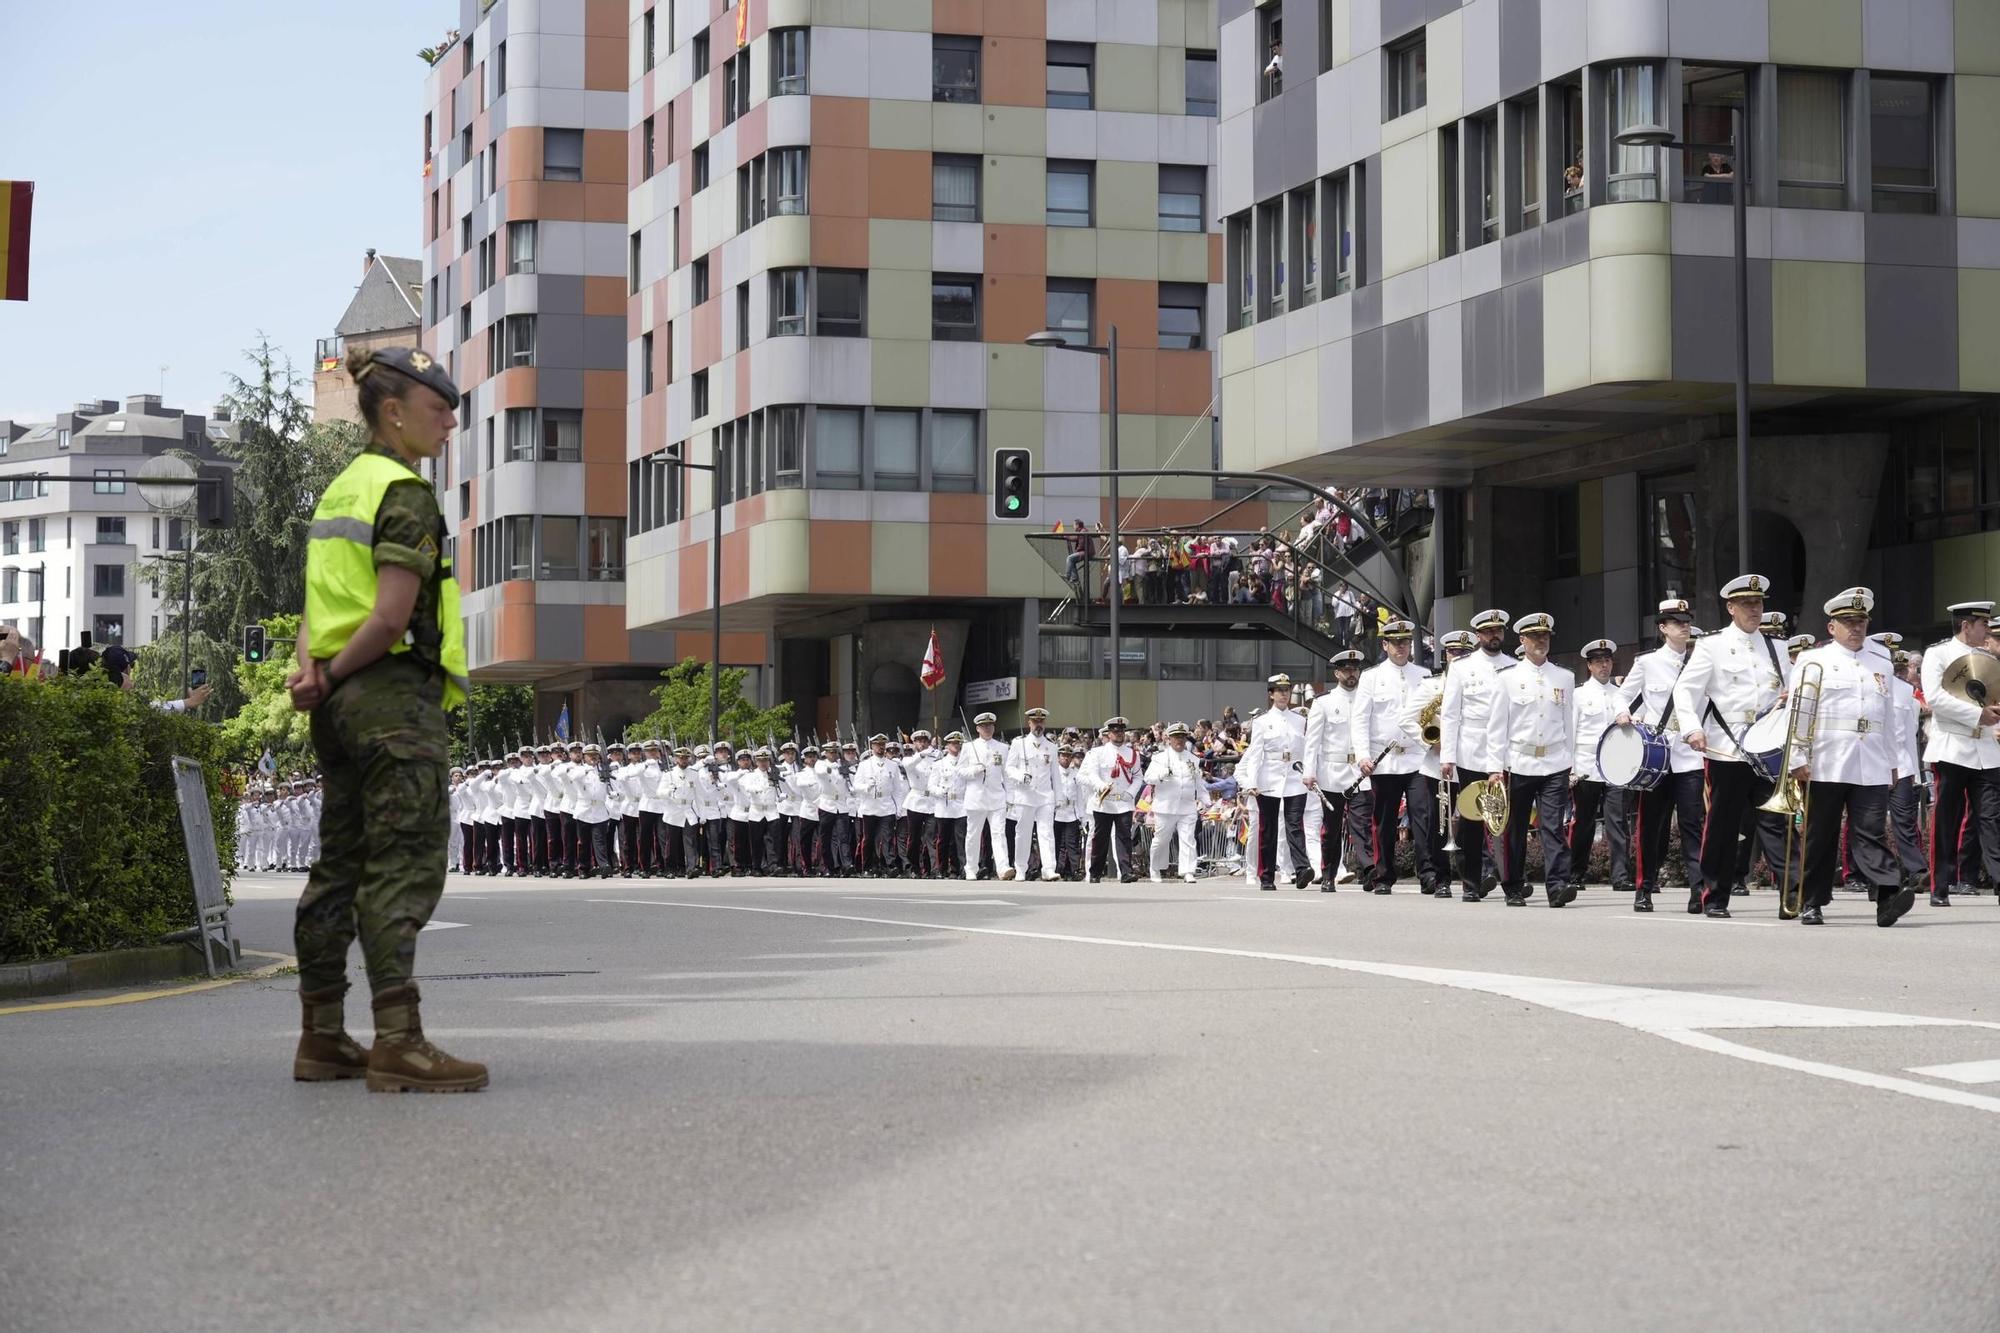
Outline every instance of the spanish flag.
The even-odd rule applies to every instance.
[[[0,300],[26,301],[28,297],[30,224],[34,186],[32,182],[0,181]]]

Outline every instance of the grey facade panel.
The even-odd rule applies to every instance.
[[[1280,170],[1285,183],[1283,187],[1292,190],[1316,180],[1318,157],[1318,102],[1316,89],[1312,81],[1306,81],[1284,94],[1285,109],[1282,114],[1284,139],[1281,150]]]
[[[1381,286],[1372,284],[1357,288],[1353,291],[1350,312],[1350,328],[1355,333],[1378,328],[1382,322],[1383,293]]]
[[[1870,265],[1883,264],[1954,268],[1958,265],[1958,229],[1956,219],[1946,216],[1934,216],[1872,213],[1865,216],[1865,260]]]
[[[1732,261],[1726,258],[1676,255],[1672,259],[1671,286],[1673,375],[1676,380],[1715,383],[1732,383],[1735,373],[1735,349]],[[1753,260],[1749,267],[1750,299],[1750,378],[1754,384],[1772,381],[1771,282],[1769,261]]]
[[[1461,8],[1466,0],[1429,0],[1427,17],[1432,22],[1446,17]]]
[[[1461,320],[1462,412],[1465,417],[1479,416],[1504,405],[1503,357],[1507,349],[1503,339],[1507,291],[1503,289],[1472,296],[1463,303]]]
[[[537,370],[536,389],[536,402],[543,407],[571,408],[580,409],[584,406],[583,371],[580,367],[564,368],[542,367]]]
[[[1501,239],[1501,283],[1507,285],[1537,277],[1543,272],[1542,254],[1543,238],[1546,228],[1538,227]]]
[[[583,321],[583,368],[593,370],[622,371],[626,369],[627,333],[627,321],[621,316],[584,316]]]
[[[1218,17],[1218,26],[1226,24],[1237,18],[1250,12],[1253,7],[1253,0],[1217,0]]]
[[[536,300],[538,311],[544,315],[583,315],[583,276],[575,274],[548,274],[539,276],[536,283]]]
[[[583,651],[584,607],[541,600],[535,606],[535,658],[544,660],[571,661],[582,659]]]
[[[1958,282],[1954,270],[1928,267],[1870,264],[1866,266],[1866,367],[1869,387],[1950,391],[1959,387]]]
[[[1362,207],[1365,215],[1365,221],[1361,244],[1362,248],[1363,282],[1367,284],[1379,283],[1382,277],[1381,252],[1382,218],[1381,185],[1382,177],[1380,153],[1369,156],[1363,165]]]
[[[1352,340],[1351,396],[1353,439],[1358,442],[1379,438],[1386,434],[1384,400],[1384,373],[1385,355],[1383,330],[1377,328],[1356,333]]]
[[[1536,281],[1503,288],[1500,294],[1504,297],[1501,366],[1503,395],[1510,404],[1539,398],[1544,393],[1544,304],[1542,283]]]
[[[1382,409],[1386,434],[1397,434],[1422,428],[1429,424],[1429,394],[1428,319],[1420,316],[1386,326],[1377,332],[1383,343]]]
[[[1384,43],[1390,42],[1411,32],[1425,23],[1429,18],[1430,0],[1353,0],[1357,4],[1378,4],[1381,11],[1380,32]]]
[[[1313,77],[1319,72],[1321,14],[1325,8],[1324,0],[1282,0],[1288,86],[1310,94]]]
[[[1287,99],[1300,95],[1300,90],[1294,89],[1252,108],[1252,186],[1255,200],[1266,201],[1289,187],[1284,175],[1285,153],[1285,108]]]
[[[1499,0],[1499,39],[1498,50],[1499,90],[1502,98],[1510,97],[1538,86],[1541,80],[1541,17],[1539,0]]]
[[[585,320],[582,315],[559,315],[544,313],[537,317],[535,360],[536,366],[554,369],[573,368],[584,368],[583,332]]]
[[[1543,236],[1542,271],[1548,272],[1585,262],[1590,258],[1589,211],[1585,210],[1551,222],[1539,230]]]

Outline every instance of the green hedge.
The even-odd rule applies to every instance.
[[[101,674],[39,682],[11,674],[0,677],[0,961],[18,961],[145,944],[194,923],[194,903],[170,761],[176,753],[202,762],[208,777],[210,808],[224,871],[233,866],[236,800],[221,787],[220,737],[213,725],[156,710],[136,694],[113,687]]]

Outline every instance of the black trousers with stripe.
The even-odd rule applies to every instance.
[[[1794,838],[1793,864],[1787,868],[1783,855],[1789,817],[1756,808],[1771,796],[1775,784],[1746,761],[1709,759],[1706,763],[1707,805],[1697,870],[1690,870],[1690,889],[1701,888],[1703,906],[1728,906],[1729,895],[1750,857],[1739,849],[1739,836],[1751,845],[1751,853],[1761,853],[1781,889],[1798,870],[1800,851]]]
[[[1702,834],[1705,822],[1704,798],[1705,788],[1704,774],[1697,770],[1667,774],[1653,790],[1637,793],[1638,864],[1635,869],[1638,889],[1650,893],[1659,889],[1670,820],[1678,824],[1683,858],[1691,887],[1699,882]]]

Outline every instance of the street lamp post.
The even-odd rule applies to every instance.
[[[718,440],[714,445],[710,464],[700,464],[677,456],[662,458],[662,464],[688,470],[707,471],[711,476],[712,545],[711,575],[712,651],[709,726],[709,741],[719,740],[719,680],[722,651],[722,523],[720,485],[721,446]]]
[[[1039,331],[1026,338],[1027,345],[1047,349],[1059,348],[1096,355],[1106,359],[1109,378],[1108,477],[1110,509],[1108,562],[1108,630],[1110,641],[1110,671],[1111,711],[1114,716],[1122,716],[1120,613],[1122,598],[1118,565],[1121,546],[1118,477],[1119,459],[1118,360],[1118,331],[1115,325],[1107,327],[1107,343],[1102,346],[1071,342],[1064,333],[1054,330]]]
[[[1735,404],[1737,529],[1739,566],[1747,569],[1751,565],[1749,490],[1749,293],[1747,240],[1747,144],[1745,108],[1732,106],[1731,139],[1727,145],[1677,141],[1666,128],[1653,124],[1632,125],[1615,136],[1622,146],[1728,153],[1732,160],[1733,266],[1735,313]]]

